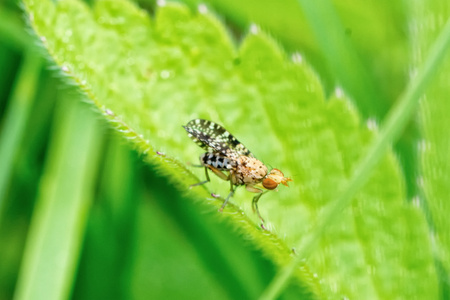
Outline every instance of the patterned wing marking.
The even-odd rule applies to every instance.
[[[253,157],[250,151],[223,127],[211,121],[200,119],[195,119],[188,122],[187,126],[183,126],[188,133],[190,138],[202,148],[210,153],[217,152],[229,157],[238,157],[242,155]]]

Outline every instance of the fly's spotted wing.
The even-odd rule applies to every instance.
[[[211,121],[200,119],[195,119],[188,122],[187,126],[183,126],[188,133],[190,138],[202,148],[208,152],[218,152],[229,157],[237,157],[243,155],[253,157],[250,151],[223,127]]]

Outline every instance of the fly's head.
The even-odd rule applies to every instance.
[[[288,186],[288,182],[293,180],[292,179],[285,177],[284,176],[284,175],[280,170],[276,169],[272,169],[267,176],[263,179],[262,184],[264,188],[269,190],[273,190],[277,188],[279,184],[284,184],[282,185]]]

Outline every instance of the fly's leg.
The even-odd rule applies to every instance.
[[[226,175],[221,171],[211,166],[204,166],[205,167],[205,174],[206,180],[195,184],[190,185],[190,188],[204,184],[209,182],[210,180],[208,169],[209,169],[216,175],[223,180],[227,181],[228,179],[229,181],[229,176]],[[199,166],[199,167],[203,167],[203,166]],[[195,165],[196,167],[198,166],[196,165]]]
[[[223,173],[223,172],[218,169],[215,168],[211,166],[208,166],[209,169],[217,176],[223,180],[226,181],[230,179],[229,177],[230,176]]]
[[[230,185],[231,187],[230,192],[226,199],[225,199],[223,204],[219,210],[219,212],[222,212],[228,201],[230,197],[232,197],[234,193],[233,184],[230,178],[230,175],[227,175],[218,169],[215,168],[211,166],[208,166],[209,169],[217,176],[223,180],[228,181],[230,181]]]
[[[260,218],[263,223],[264,223],[264,219],[262,218],[258,209],[258,202],[261,197],[264,193],[260,193],[254,197],[252,201],[252,205],[253,211],[257,213],[258,217]]]
[[[223,180],[228,181],[230,181],[230,192],[229,194],[224,201],[223,205],[220,207],[219,211],[222,212],[226,205],[229,199],[233,196],[235,191],[233,183],[229,175],[224,174],[223,172],[218,169],[208,165],[209,166],[205,166],[205,172],[206,180],[192,185],[191,184],[190,188],[208,183],[210,180],[208,169],[209,169],[217,176]],[[223,199],[223,198],[215,196],[216,195],[212,194],[214,198],[219,198]]]
[[[228,201],[230,197],[234,196],[234,186],[231,180],[230,180],[230,176],[225,174],[221,171],[211,166],[205,166],[205,172],[206,180],[192,185],[191,184],[190,188],[208,183],[210,180],[208,169],[209,169],[216,175],[223,180],[228,181],[226,180],[230,181],[230,193],[229,194],[224,201],[224,202],[219,211],[222,212]],[[217,195],[212,194],[212,197],[224,199],[220,197],[215,196]]]
[[[222,212],[226,205],[229,199],[229,198],[233,196],[235,191],[234,186],[232,180],[228,180],[230,181],[230,192],[226,198],[223,204],[219,210],[219,212]]]
[[[208,169],[209,168],[205,167],[205,172],[206,180],[204,181],[199,182],[195,184],[190,185],[190,188],[197,186],[202,185],[209,182],[210,180],[210,178],[208,173]]]
[[[264,222],[264,220],[261,216],[258,209],[258,205],[257,204],[260,198],[265,192],[262,190],[253,186],[254,185],[247,185],[246,188],[246,190],[253,193],[257,193],[256,197],[255,195],[252,201],[252,208],[254,213],[256,212],[259,218]]]

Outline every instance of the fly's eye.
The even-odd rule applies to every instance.
[[[265,178],[262,182],[263,187],[269,190],[273,190],[273,189],[277,188],[278,184],[272,179],[268,178]]]

